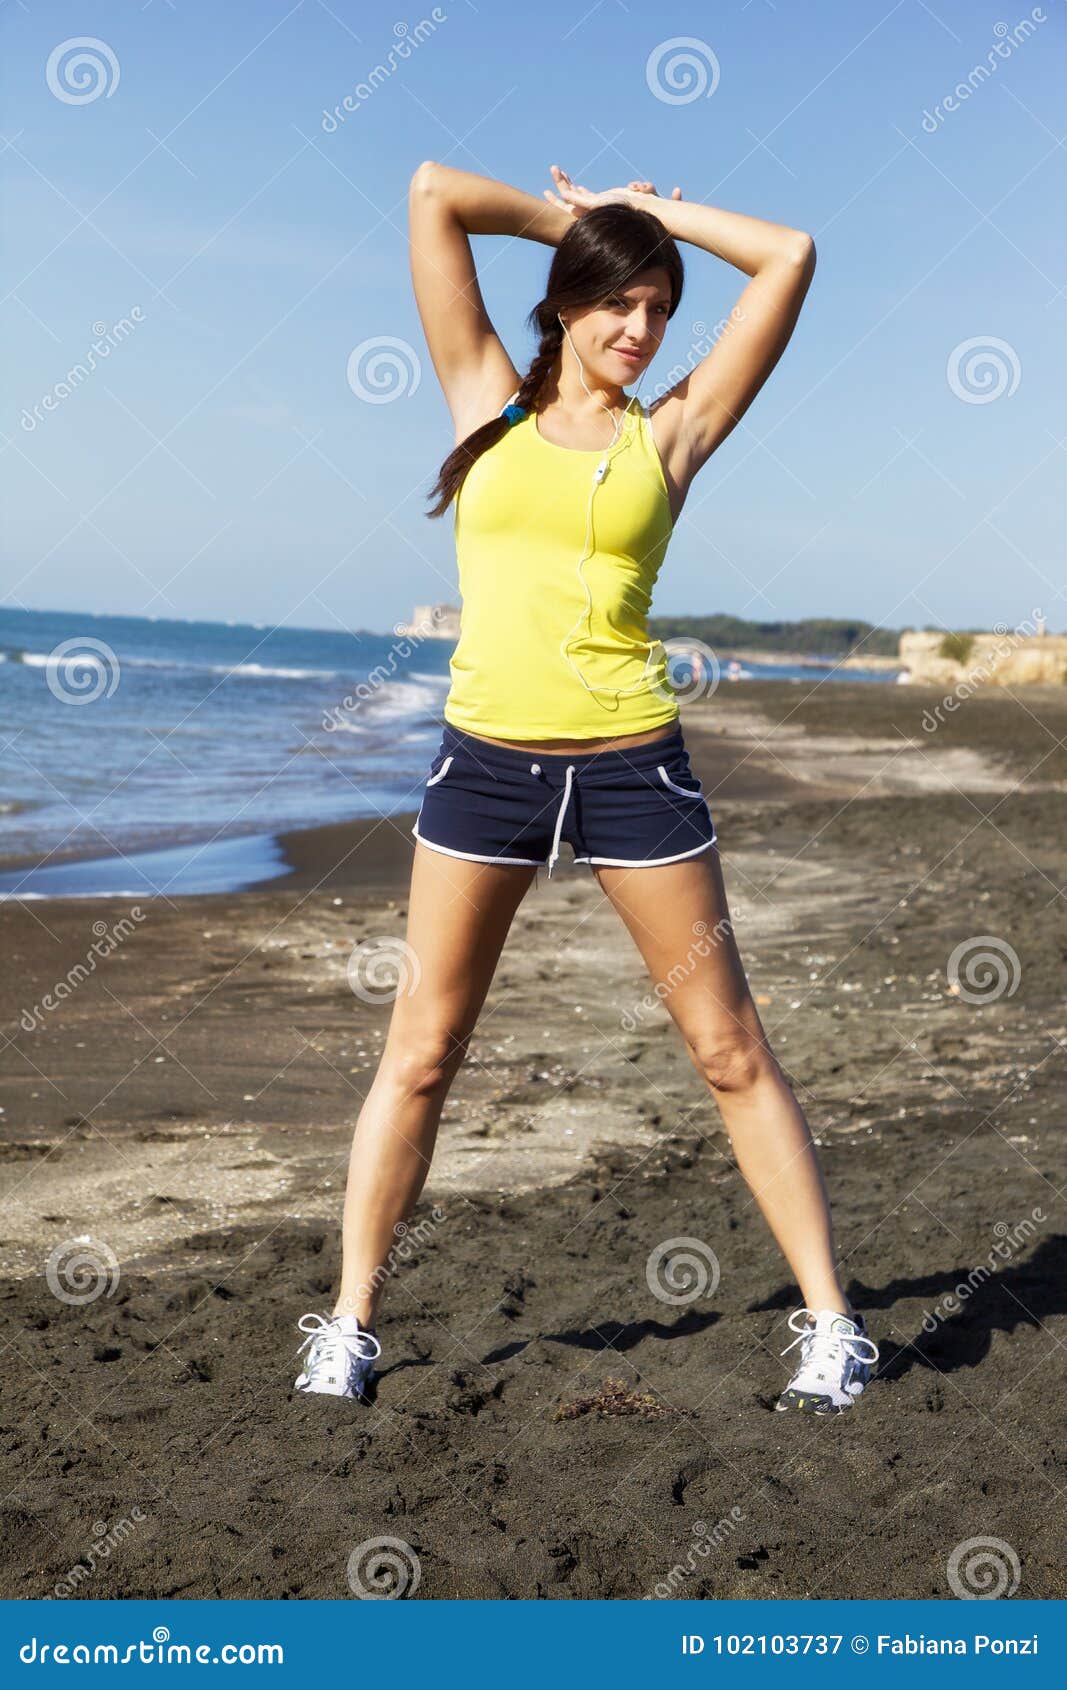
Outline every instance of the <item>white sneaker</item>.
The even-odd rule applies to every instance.
[[[869,1337],[862,1315],[852,1319],[834,1310],[814,1311],[803,1307],[789,1317],[789,1328],[800,1334],[781,1354],[785,1354],[799,1342],[801,1346],[801,1358],[797,1370],[775,1406],[779,1412],[792,1408],[815,1414],[834,1414],[850,1407],[871,1377],[872,1368],[879,1358],[879,1350]]]
[[[366,1388],[374,1370],[374,1363],[381,1353],[379,1340],[352,1315],[334,1317],[310,1312],[297,1321],[298,1328],[309,1335],[296,1353],[308,1348],[303,1370],[294,1383],[297,1390],[366,1400]]]

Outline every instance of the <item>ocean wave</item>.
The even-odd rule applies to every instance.
[[[336,679],[343,672],[336,669],[311,669],[270,666],[252,662],[231,664],[199,663],[167,658],[128,656],[118,658],[120,668],[143,668],[228,675],[256,678],[309,679]],[[23,651],[16,651],[6,654],[14,661],[32,667],[46,667],[53,654]],[[91,652],[76,655],[80,663],[88,664],[100,660]],[[5,660],[4,654],[0,654],[0,662]]]
[[[256,663],[246,663],[232,666],[222,665],[207,666],[215,673],[229,673],[237,675],[273,678],[296,679],[335,678],[342,672],[334,669],[329,670],[289,668],[264,666]]]
[[[88,898],[99,897],[116,898],[149,897],[157,894],[154,888],[142,886],[138,888],[99,891],[75,891],[65,890],[61,893],[26,891],[0,891],[0,903],[10,901],[37,901],[58,898]]]
[[[410,677],[388,681],[375,688],[369,683],[354,683],[350,691],[336,701],[326,713],[332,723],[332,731],[362,733],[397,719],[415,720],[422,716],[432,716],[440,699],[441,686],[417,683]]]

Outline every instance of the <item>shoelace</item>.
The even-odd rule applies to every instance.
[[[797,1344],[802,1344],[801,1367],[812,1367],[816,1378],[829,1383],[829,1369],[840,1371],[844,1357],[871,1364],[878,1361],[880,1352],[872,1340],[860,1333],[853,1335],[829,1332],[817,1333],[813,1326],[797,1327],[796,1320],[816,1319],[815,1311],[804,1308],[793,1312],[788,1321],[789,1328],[800,1335],[780,1353],[784,1356]],[[863,1354],[863,1345],[869,1353]]]
[[[299,1329],[308,1335],[298,1349],[298,1356],[305,1349],[309,1349],[306,1367],[314,1366],[320,1357],[315,1345],[331,1343],[341,1343],[349,1355],[361,1360],[375,1360],[381,1355],[381,1346],[375,1335],[363,1330],[353,1334],[336,1331],[334,1317],[312,1312],[301,1317],[296,1324]],[[362,1346],[373,1345],[370,1350]],[[315,1322],[312,1327],[306,1322]]]

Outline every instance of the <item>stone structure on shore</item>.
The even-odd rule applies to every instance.
[[[897,657],[863,655],[862,651],[837,660],[837,668],[899,669],[898,681],[949,687],[953,686],[1056,684],[1067,682],[1067,635],[1049,635],[1044,614],[1036,610],[1012,629],[1001,623],[991,632],[961,633],[932,630],[907,630],[901,633]],[[411,623],[397,623],[394,632],[401,637],[458,641],[460,630],[460,608],[450,603],[415,604]],[[742,659],[767,659],[819,667],[827,660],[800,653],[784,653],[749,649],[730,652],[731,657]]]
[[[445,639],[455,642],[459,638],[460,626],[460,608],[447,603],[415,605],[411,624],[398,623],[394,631],[399,636],[409,636],[418,638]]]
[[[1034,684],[1059,684],[1067,681],[1067,635],[1048,635],[1044,617],[1038,611],[1012,630],[1002,625],[990,633],[945,633],[934,630],[909,630],[900,635],[899,660],[904,672],[900,678],[916,683],[951,687],[965,683],[971,687],[987,684],[1006,686]]]

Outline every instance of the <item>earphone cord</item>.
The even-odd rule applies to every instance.
[[[608,470],[608,456],[617,441],[623,418],[628,413],[628,405],[616,420],[614,435],[594,473],[588,501],[586,534],[582,553],[577,566],[578,576],[586,595],[587,606],[561,642],[559,652],[588,692],[608,691],[619,697],[645,688],[649,669],[652,664],[658,641],[651,641],[642,674],[638,682],[627,688],[590,685],[569,655],[567,646],[584,617],[587,621],[591,638],[592,597],[583,570],[592,536],[592,510],[596,489]],[[558,316],[565,335],[578,364],[580,382],[589,396],[594,397],[585,382],[583,366],[561,316]]]

